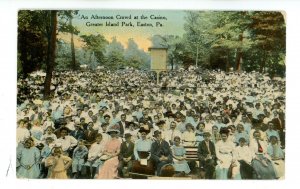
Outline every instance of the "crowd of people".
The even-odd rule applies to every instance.
[[[57,72],[53,74],[50,99],[43,100],[43,84],[45,76],[39,72],[32,74],[25,79],[18,78],[17,111],[17,178],[87,178],[110,179],[130,177],[135,178],[146,178],[151,176],[186,177],[197,174],[196,178],[209,179],[275,179],[284,178],[285,120],[285,78],[271,78],[267,75],[256,72],[245,73],[202,70],[197,69],[168,71],[159,73],[159,83],[157,83],[156,73],[131,69],[115,71],[71,71]],[[197,148],[198,160],[189,159],[187,152],[190,147]]]

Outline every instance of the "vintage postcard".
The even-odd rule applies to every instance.
[[[159,179],[177,180],[181,179],[198,180],[202,179],[219,180],[277,180],[285,178],[285,163],[286,61],[286,14],[282,11],[213,11],[191,10],[132,10],[101,9],[97,10],[18,10],[17,82],[16,177],[20,179]]]

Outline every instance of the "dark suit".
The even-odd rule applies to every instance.
[[[120,120],[118,123],[120,127],[120,136],[123,137],[124,133],[124,129],[129,127],[129,122],[127,121],[126,120],[123,124]]]
[[[87,144],[86,146],[89,148],[91,145],[92,144],[95,142],[96,138],[96,136],[98,132],[94,130],[88,130],[84,131],[83,139],[87,142]]]
[[[172,152],[170,148],[169,143],[164,140],[160,141],[162,142],[157,141],[153,142],[151,148],[151,158],[155,165],[157,171],[157,175],[159,176],[161,171],[161,168],[166,164],[168,164],[172,162]],[[166,156],[168,159],[165,161],[161,161],[160,159],[162,156]]]
[[[216,157],[215,146],[213,142],[209,141],[209,146],[210,154],[212,158],[210,159],[205,159],[209,154],[209,152],[205,141],[204,140],[200,142],[198,146],[198,156],[200,163],[200,167],[203,167],[206,173],[205,172],[205,177],[208,179],[212,179],[214,174],[216,162]]]
[[[122,159],[125,158],[131,157],[131,160],[135,159],[134,158],[134,144],[133,142],[129,142],[127,148],[127,143],[126,141],[122,143],[120,148],[119,159],[118,172],[120,177],[123,177],[123,167],[127,165],[127,169],[130,173],[131,171],[132,165],[131,161],[127,162],[126,162]]]
[[[282,117],[282,116],[277,117],[279,118],[273,118],[272,121],[274,125],[274,130],[277,130],[279,132],[280,140],[282,146],[285,146],[285,131],[284,133],[285,127],[285,121]]]
[[[70,132],[70,135],[74,137],[75,139],[79,140],[84,138],[84,134],[83,130],[79,129],[80,130],[75,130]]]

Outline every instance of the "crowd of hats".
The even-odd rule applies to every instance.
[[[17,108],[18,120],[24,120],[26,117],[28,122],[33,122],[32,117],[37,113],[42,125],[47,116],[55,123],[55,129],[65,125],[68,118],[79,127],[81,119],[87,124],[93,121],[88,117],[80,117],[77,112],[87,110],[92,112],[92,117],[99,119],[99,112],[101,111],[112,120],[112,112],[116,112],[117,116],[127,113],[127,118],[134,117],[127,122],[138,127],[147,124],[151,130],[155,126],[165,125],[169,128],[170,121],[182,117],[191,117],[194,115],[198,115],[200,123],[204,121],[204,117],[200,116],[207,110],[213,121],[218,116],[230,118],[234,116],[237,117],[241,114],[251,114],[253,109],[256,104],[263,104],[268,113],[273,113],[275,105],[277,111],[284,115],[285,109],[285,78],[271,78],[267,75],[256,72],[228,73],[221,71],[178,70],[174,71],[164,72],[160,74],[160,84],[156,84],[156,73],[131,69],[114,72],[112,71],[84,71],[76,72],[72,71],[56,72],[53,74],[50,100],[43,100],[42,97],[45,75],[40,73],[29,75],[26,79],[22,78],[18,78],[18,106]],[[114,125],[107,130],[113,132],[121,132]],[[135,110],[141,111],[141,117],[132,116]],[[156,122],[153,118],[160,112],[163,116]],[[147,111],[150,119],[143,117],[144,111]],[[140,131],[148,133],[151,131],[140,127]],[[186,127],[190,126],[194,129],[193,123],[187,123]],[[261,112],[259,116],[265,117],[266,112]],[[232,109],[226,113],[227,109]],[[176,109],[174,112],[173,105]]]

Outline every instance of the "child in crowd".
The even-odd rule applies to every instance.
[[[24,143],[24,147],[22,147],[18,148],[17,153],[17,177],[20,178],[24,178],[35,179],[39,177],[40,173],[39,165],[40,157],[40,153],[38,149],[34,146],[33,140],[30,136],[29,138],[25,139]]]
[[[68,178],[67,173],[68,168],[72,165],[72,160],[70,157],[63,155],[63,152],[61,147],[55,147],[52,149],[52,153],[51,156],[47,157],[45,162],[45,166],[49,168],[48,171],[48,178],[53,179],[66,179]]]
[[[72,168],[73,178],[79,178],[80,175],[81,177],[81,171],[85,161],[85,157],[87,156],[88,152],[88,150],[86,146],[85,147],[84,142],[83,140],[79,140],[78,142],[78,146],[74,149],[72,159],[73,159],[72,164]]]

